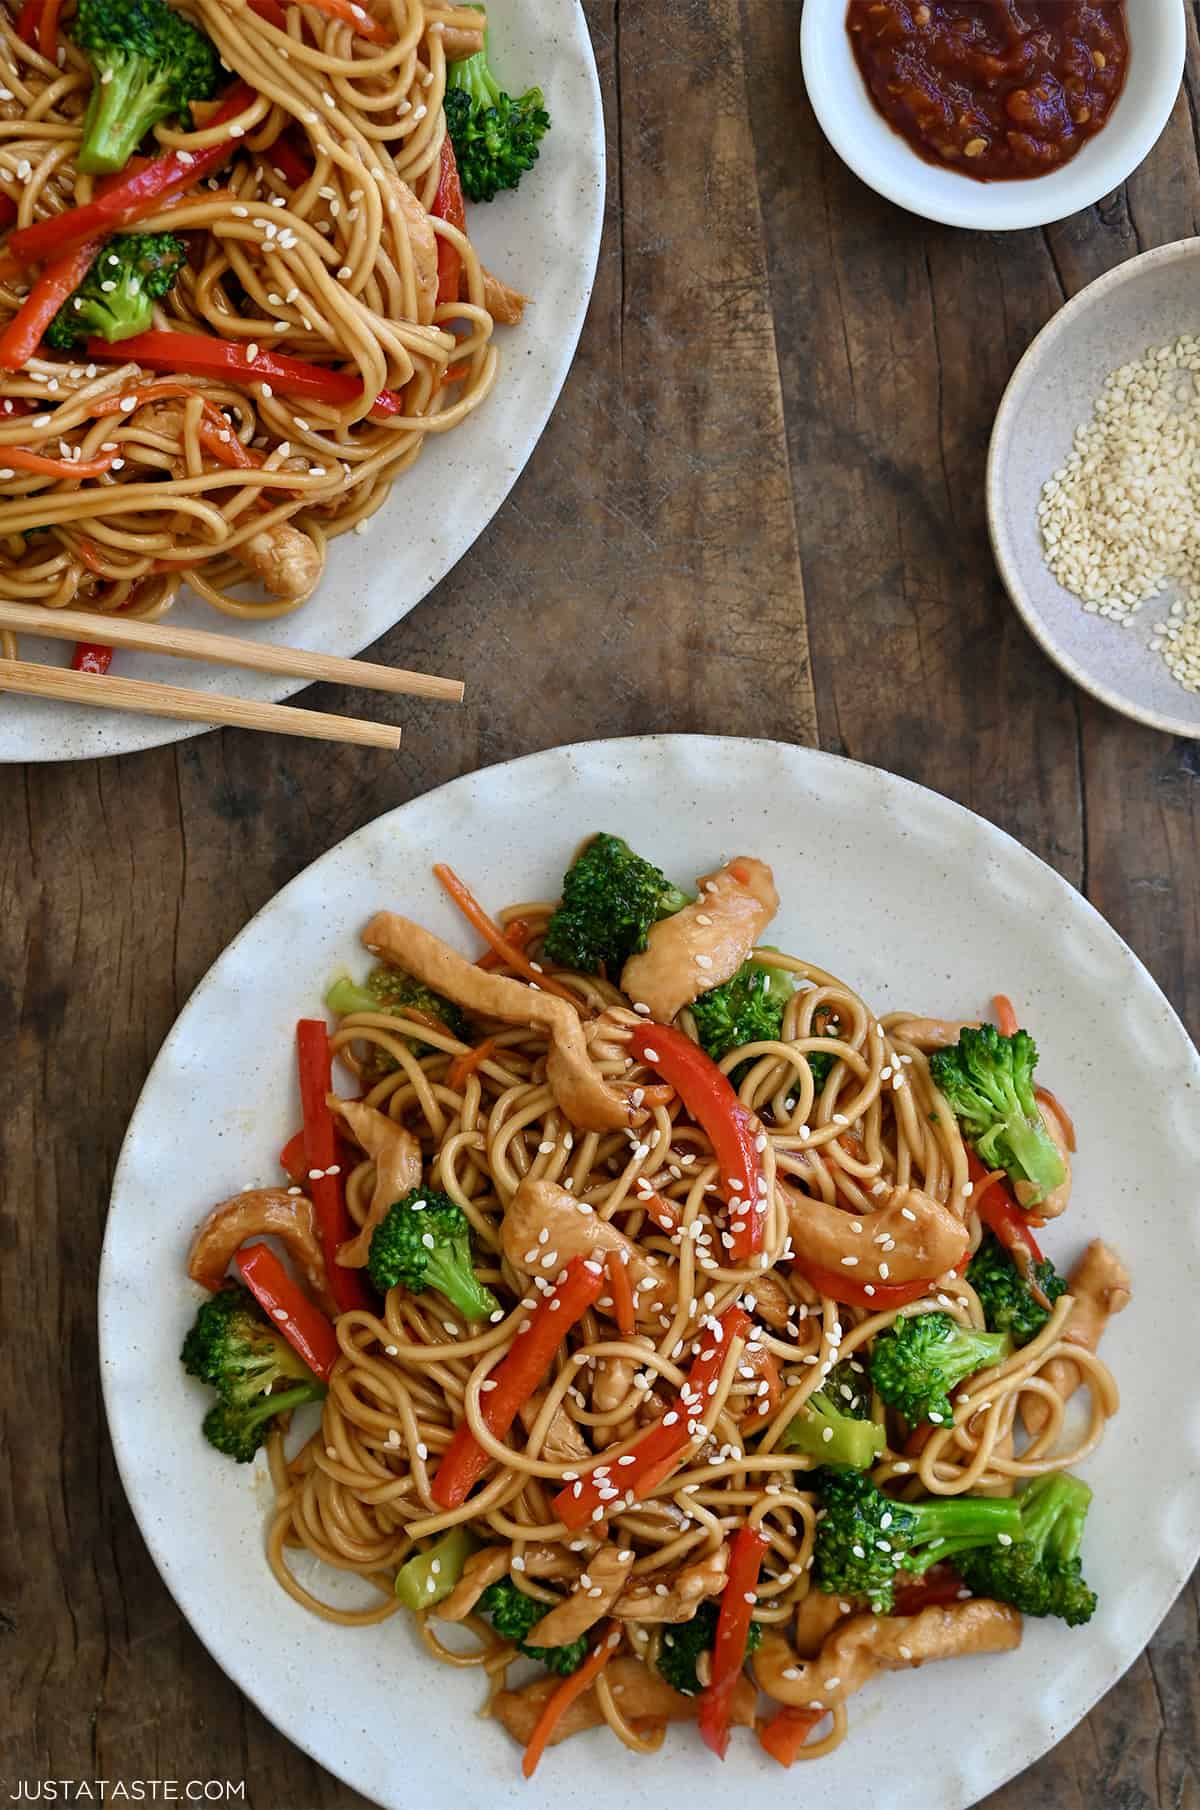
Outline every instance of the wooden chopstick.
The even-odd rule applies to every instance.
[[[401,728],[280,705],[233,698],[159,683],[0,659],[0,691],[104,709],[121,710],[213,726],[233,726],[361,746],[396,749],[401,741]]]
[[[74,642],[84,641],[317,681],[346,684],[389,693],[460,702],[464,694],[463,682],[338,656],[319,654],[295,648],[241,639],[226,634],[113,615],[0,601],[0,627]]]

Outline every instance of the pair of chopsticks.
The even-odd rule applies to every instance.
[[[460,681],[339,657],[132,618],[0,601],[0,629],[210,662],[307,680],[347,684],[388,693],[460,702],[465,690]],[[161,683],[0,659],[0,691],[214,726],[235,726],[361,746],[395,749],[400,745],[401,729],[359,719],[206,693]]]

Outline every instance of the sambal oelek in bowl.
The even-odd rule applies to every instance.
[[[845,20],[855,60],[876,109],[919,157],[984,182],[1042,177],[1064,166],[1108,124],[1126,79],[1130,54],[1124,0],[850,0]]]

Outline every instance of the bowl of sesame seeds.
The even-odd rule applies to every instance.
[[[1171,734],[1200,737],[1200,240],[1189,239],[1149,251],[1101,277],[1060,310],[1029,348],[1008,385],[994,424],[988,461],[987,502],[993,552],[1007,592],[1041,647],[1075,682],[1121,713]]]

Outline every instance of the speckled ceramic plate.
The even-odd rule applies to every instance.
[[[415,466],[401,476],[366,537],[343,536],[333,546],[318,594],[295,615],[261,625],[236,624],[238,634],[345,656],[359,652],[414,608],[460,559],[495,514],[534,449],[565,380],[586,312],[599,249],[604,191],[604,130],[597,72],[579,0],[503,0],[488,17],[496,64],[517,91],[534,80],[543,86],[553,123],[538,163],[516,192],[471,209],[470,229],[483,261],[535,299],[519,327],[498,329],[501,367],[494,391],[485,404],[453,434],[430,438]],[[156,746],[202,732],[195,726],[0,694],[0,761],[88,758]],[[180,661],[123,653],[121,674],[253,699],[278,701],[299,690],[302,682],[188,662],[185,680]],[[172,623],[219,628],[222,619],[200,601],[185,597],[171,615]],[[64,644],[26,639],[29,657],[60,664],[68,657]]]
[[[993,550],[1006,589],[1035,639],[1070,678],[1115,710],[1158,729],[1190,737],[1200,736],[1200,694],[1189,692],[1175,680],[1149,640],[1168,612],[1173,592],[1144,604],[1128,626],[1085,612],[1080,601],[1057,583],[1045,565],[1036,513],[1041,490],[1069,453],[1076,428],[1088,420],[1109,372],[1155,348],[1200,331],[1200,240],[1190,239],[1152,250],[1106,273],[1066,304],[1032,343],[1009,382],[993,427],[987,473],[987,502]]]
[[[773,862],[783,901],[772,938],[848,978],[878,1006],[952,1015],[978,1012],[1003,982],[1038,1035],[1044,1076],[1069,1104],[1080,1131],[1075,1211],[1046,1234],[1048,1247],[1065,1265],[1098,1232],[1121,1246],[1134,1272],[1135,1298],[1105,1342],[1125,1403],[1086,1472],[1096,1491],[1086,1566],[1103,1604],[1087,1629],[1031,1623],[1020,1655],[965,1661],[879,1679],[852,1701],[850,1741],[786,1788],[812,1810],[962,1810],[1059,1741],[1137,1656],[1200,1553],[1200,1411],[1190,1345],[1200,1273],[1200,1060],[1170,1007],[1136,957],[1076,892],[1008,837],[963,809],[896,777],[808,750],[725,738],[649,737],[558,749],[461,779],[368,825],[296,879],[239,936],[202,982],[165,1044],[138,1105],[117,1174],[100,1279],[101,1357],[109,1422],[127,1495],[166,1583],[217,1661],[291,1739],[385,1810],[592,1810],[709,1802],[732,1791],[743,1810],[778,1810],[782,1774],[745,1734],[718,1769],[690,1729],[674,1729],[657,1759],[637,1760],[600,1731],[551,1752],[530,1785],[521,1781],[517,1750],[498,1727],[477,1720],[479,1679],[431,1663],[403,1616],[371,1629],[340,1630],[315,1621],[278,1590],[262,1556],[266,1485],[212,1454],[201,1439],[202,1392],[182,1374],[176,1355],[195,1302],[183,1268],[192,1229],[214,1201],[274,1172],[275,1154],[295,1124],[292,1031],[339,967],[364,961],[356,933],[377,906],[401,908],[463,945],[463,930],[429,873],[433,859],[450,859],[490,904],[551,894],[581,834],[602,827],[621,831],[684,882],[725,853],[754,852]]]

